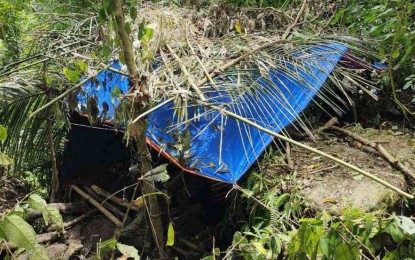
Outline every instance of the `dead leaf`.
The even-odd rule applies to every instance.
[[[324,205],[326,203],[330,203],[337,204],[338,203],[335,199],[331,198],[327,198],[325,199],[322,201]]]
[[[321,167],[321,164],[319,163],[315,164],[313,164],[305,167],[305,169],[310,170],[315,169]]]

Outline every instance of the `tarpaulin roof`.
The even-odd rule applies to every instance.
[[[206,108],[196,104],[188,107],[188,122],[180,122],[174,112],[174,104],[170,103],[151,113],[148,117],[148,126],[147,135],[149,144],[175,163],[179,164],[190,172],[209,178],[229,183],[237,182],[269,145],[273,140],[272,136],[224,115],[217,111],[210,111]],[[303,64],[300,68],[287,62],[288,70],[270,66],[265,77],[257,73],[250,74],[252,82],[256,84],[255,90],[246,93],[242,93],[235,99],[235,93],[212,91],[204,93],[210,102],[221,106],[237,114],[273,131],[278,132],[294,121],[316,95],[321,88],[331,72],[347,50],[345,46],[333,43],[323,45],[307,46],[310,50],[307,56],[302,52],[297,53]],[[114,108],[118,105],[118,101],[111,95],[116,87],[123,93],[127,92],[129,85],[128,78],[108,70],[100,73],[95,81],[88,82],[84,87],[85,94],[96,96],[101,112],[105,101],[109,106],[107,118],[114,117]],[[80,105],[86,105],[85,95],[79,94],[78,99]],[[117,62],[112,66],[118,69],[122,66]],[[222,79],[224,85],[228,79]],[[238,79],[232,79],[236,85]]]

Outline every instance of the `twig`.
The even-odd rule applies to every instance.
[[[55,147],[53,139],[53,124],[52,119],[55,112],[51,108],[49,111],[49,117],[47,121],[47,129],[49,148],[50,157],[51,165],[51,172],[52,178],[51,176],[52,181],[50,197],[50,202],[55,202],[57,194],[59,190],[59,182],[57,164],[56,158]],[[47,62],[44,62],[42,66],[42,72],[41,72],[43,80],[43,84],[46,90],[47,94],[47,99],[52,100],[53,98],[51,88],[47,82]]]
[[[286,30],[282,36],[282,39],[286,39],[290,33],[292,29],[296,26],[297,26],[299,19],[302,15],[304,11],[307,4],[307,0],[304,0],[300,9],[294,21]]]
[[[120,220],[119,220],[110,212],[106,209],[98,202],[82,190],[78,187],[75,185],[71,185],[71,188],[77,192],[77,193],[94,206],[103,214],[112,222],[118,227],[122,224]]]
[[[290,170],[293,170],[294,166],[293,162],[291,158],[291,152],[290,143],[288,142],[286,142],[286,157],[287,165]]]
[[[346,226],[341,222],[340,223],[348,234],[352,236],[363,248],[367,250],[367,251],[370,255],[373,258],[371,259],[376,259],[376,258],[372,253],[369,248],[360,241]]]
[[[92,216],[98,212],[98,210],[96,209],[91,209],[91,210],[76,218],[70,221],[63,224],[63,225],[64,228],[68,228],[78,223],[87,218]]]
[[[202,61],[200,59],[197,55],[188,38],[188,28],[186,28],[186,37],[187,45],[188,45],[190,49],[192,54],[194,55],[197,60],[199,64],[202,68],[206,76],[212,85],[217,91],[218,89],[215,83],[212,78],[212,77],[209,76],[209,73],[206,68]],[[199,48],[200,50],[200,45]]]
[[[414,181],[415,179],[415,173],[414,173],[406,166],[396,158],[389,153],[380,143],[378,143],[368,140],[361,136],[348,130],[338,127],[337,127],[333,125],[327,129],[332,130],[333,130],[337,132],[342,133],[365,145],[370,147],[374,149],[388,162],[395,168],[399,170]]]
[[[133,124],[137,122],[139,120],[143,118],[152,112],[156,110],[173,101],[174,99],[174,97],[172,97],[168,99],[159,104],[152,108],[141,114],[132,121],[131,124]]]
[[[273,7],[257,7],[259,8],[252,7],[248,7],[246,8],[242,8],[243,11],[250,11],[250,10],[254,11],[258,11],[271,10],[275,12],[283,15],[289,19],[289,20],[294,21],[294,18],[292,17],[282,10],[277,9]]]
[[[339,164],[335,164],[335,165],[321,169],[309,172],[306,173],[309,174],[314,174],[316,173],[325,171],[333,169],[339,167]]]

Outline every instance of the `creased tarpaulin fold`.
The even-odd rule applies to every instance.
[[[148,117],[148,129],[146,134],[150,145],[169,159],[185,168],[190,172],[209,178],[229,183],[237,182],[271,143],[273,138],[267,134],[220,113],[198,105],[188,107],[188,118],[193,119],[186,123],[180,123],[174,113],[174,104],[170,103],[151,113]],[[273,131],[279,132],[296,119],[320,90],[334,68],[348,48],[340,44],[331,43],[326,45],[306,46],[313,51],[299,53],[295,59],[302,61],[302,66],[296,67],[294,63],[287,63],[285,69],[270,66],[266,71],[266,76],[257,72],[242,76],[252,82],[253,88],[243,93],[233,93],[229,87],[221,88],[221,85],[237,82],[238,78],[228,78],[216,79],[219,91],[204,91],[205,95],[212,104],[218,105]],[[96,80],[86,83],[83,89],[84,93],[78,94],[79,106],[85,106],[87,101],[86,96],[94,95],[97,99],[99,108],[102,112],[104,102],[110,106],[106,118],[112,118],[118,102],[111,94],[116,86],[123,93],[127,92],[129,85],[128,78],[108,70],[99,74]],[[117,62],[112,65],[118,69],[122,66]]]

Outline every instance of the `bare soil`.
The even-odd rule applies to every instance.
[[[338,215],[347,207],[358,208],[365,212],[383,211],[398,206],[400,198],[395,192],[368,178],[314,154],[300,150],[295,149],[291,152],[303,187],[303,194],[306,200],[310,202],[311,207],[319,211],[325,210]],[[375,151],[343,136],[326,133],[320,133],[318,142],[309,141],[305,143],[353,164],[402,189],[406,189],[405,178],[387,162]],[[380,142],[394,156],[406,164],[412,169],[415,169],[415,153],[413,133],[405,135],[397,131],[387,130],[364,129],[356,128],[348,129],[374,142]]]

